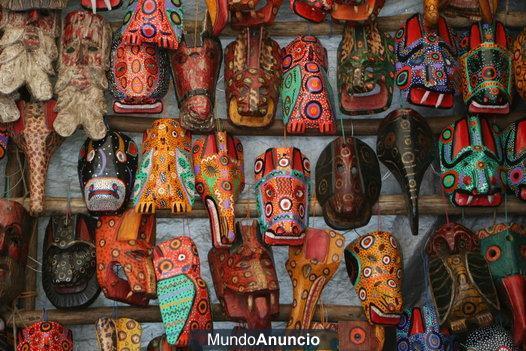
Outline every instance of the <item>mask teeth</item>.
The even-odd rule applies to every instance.
[[[96,14],[97,7],[96,2],[96,0],[91,0],[91,5],[93,13]]]
[[[442,103],[444,96],[444,94],[440,94],[435,105],[436,108],[438,108]]]
[[[104,0],[104,2],[109,12],[110,11],[112,10],[112,6],[111,5],[110,0]]]

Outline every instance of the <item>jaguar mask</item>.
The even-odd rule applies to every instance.
[[[83,8],[87,9],[91,9],[95,14],[98,11],[109,11],[117,9],[122,5],[123,1],[124,0],[81,0],[81,4]]]
[[[74,347],[73,340],[73,334],[71,330],[56,322],[41,321],[43,322],[38,322],[22,329],[18,334],[17,351],[39,351],[43,350],[52,351],[73,351]]]
[[[500,137],[501,137],[503,157],[503,163],[500,175],[501,183],[514,193],[516,197],[523,201],[526,201],[526,123],[526,119],[521,119],[521,120],[513,122],[504,130]]]
[[[98,319],[95,325],[97,340],[101,351],[141,351],[141,345],[142,327],[138,321],[128,318],[120,318],[116,319],[106,318],[103,317]]]

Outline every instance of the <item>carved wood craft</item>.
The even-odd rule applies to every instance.
[[[483,20],[487,23],[491,23],[493,20],[498,7],[499,0],[424,0],[424,14],[426,25],[433,27],[436,26],[441,12],[445,15],[450,16],[461,16],[466,17],[475,22],[478,21]]]
[[[51,351],[73,351],[74,346],[73,339],[73,334],[71,330],[55,322],[42,321],[42,322],[35,323],[21,330],[18,335],[17,351],[40,351],[44,350]]]
[[[131,318],[120,318],[116,319],[108,318],[99,318],[95,325],[97,340],[100,351],[140,351],[142,330],[141,324]]]
[[[117,9],[122,5],[123,1],[124,0],[81,0],[81,4],[83,8],[87,9],[91,9],[95,14],[98,11],[109,11]]]

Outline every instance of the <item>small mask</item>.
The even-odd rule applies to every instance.
[[[95,327],[98,343],[101,351],[140,351],[142,331],[141,324],[132,319],[126,318],[119,318],[115,320],[110,318],[101,318],[97,320]]]
[[[339,230],[357,228],[366,225],[371,218],[373,205],[378,201],[381,188],[381,180],[379,164],[375,153],[367,144],[356,138],[352,137],[345,139],[339,137],[333,141],[321,152],[316,165],[316,196],[323,210],[323,215],[326,223],[331,227]]]
[[[434,145],[433,134],[425,119],[413,109],[399,109],[392,112],[383,119],[378,130],[377,147],[376,151],[380,160],[389,170],[394,175],[404,192],[411,230],[414,235],[418,235],[419,226],[418,215],[418,197],[423,176],[434,158]]]
[[[4,128],[0,127],[0,160],[2,160],[5,156],[6,155],[9,142],[9,133],[7,129],[2,129]]]
[[[403,273],[403,262],[402,255],[397,239],[389,232],[376,231],[358,238],[349,244],[345,249],[345,260],[348,275],[360,300],[367,319],[371,324],[388,325],[398,325],[403,307],[402,285]]]
[[[91,9],[95,14],[98,11],[109,11],[117,9],[122,5],[123,1],[121,0],[81,0],[81,4],[83,8],[87,9]]]
[[[278,315],[279,309],[279,284],[274,264],[272,251],[260,241],[260,235],[257,222],[253,221],[252,225],[242,225],[237,222],[237,239],[231,248],[212,248],[208,255],[208,259],[217,296],[227,316],[231,319],[246,323],[249,329],[271,329],[271,317]]]
[[[337,325],[338,327],[339,351],[381,351],[384,349],[385,337],[385,331],[383,327],[378,325],[372,325],[364,321],[339,321]]]
[[[134,187],[133,201],[136,211],[142,213],[155,213],[157,209],[169,209],[173,212],[190,212],[194,203],[195,185],[191,152],[191,145],[192,141],[191,134],[180,126],[178,120],[166,118],[154,120],[152,127],[143,134],[142,155],[141,167],[137,175]]]
[[[73,334],[71,330],[55,322],[42,321],[42,322],[35,323],[21,330],[18,335],[17,351],[40,351],[44,350],[49,351],[73,351],[74,346],[73,341]]]
[[[424,14],[426,25],[433,27],[436,26],[439,19],[440,12],[449,17],[456,17],[460,16],[469,18],[472,21],[478,21],[483,20],[487,23],[491,23],[493,19],[498,6],[498,0],[428,0],[424,0]]]
[[[456,52],[451,32],[444,18],[440,17],[436,31],[427,29],[423,26],[420,15],[416,14],[407,20],[405,26],[398,31],[395,35],[397,61],[396,66],[397,71],[395,81],[405,99],[411,104],[444,109],[452,108],[454,104],[455,86],[454,78],[458,69],[458,63],[455,58]]]
[[[66,8],[69,0],[0,0],[0,6],[3,8],[8,9],[12,11],[24,11],[36,9],[42,9],[57,10]]]
[[[210,26],[211,34],[218,37],[226,25],[229,19],[228,0],[204,0],[207,7],[208,17],[210,21]]]
[[[231,27],[239,30],[248,27],[263,27],[263,25],[268,25],[272,24],[282,4],[282,0],[228,0],[228,8],[230,12]]]
[[[152,254],[155,243],[156,225],[154,216],[137,214],[131,209],[118,216],[101,216],[97,224],[96,237],[97,279],[106,298],[134,305],[143,306],[148,305],[149,299],[154,298],[156,294],[155,275],[152,260]],[[121,274],[116,274],[119,269]],[[125,275],[125,279],[120,277]]]
[[[310,160],[298,149],[293,147],[269,148],[255,160],[254,168],[256,185],[255,185],[257,209],[259,216],[260,230],[266,244],[275,245],[302,245],[308,224],[308,211],[310,196]]]
[[[327,51],[316,37],[307,35],[297,37],[282,50],[282,59],[283,77],[280,89],[280,97],[282,105],[283,121],[286,125],[287,132],[293,134],[304,134],[307,129],[318,129],[320,133],[329,134],[334,134],[336,113],[335,114],[332,89],[328,77],[328,62]]]
[[[526,157],[526,119],[521,119],[521,120],[513,122],[504,130],[500,137],[502,142],[503,162],[503,166],[501,169],[501,182],[506,185],[508,189],[512,191],[516,197],[523,201],[526,201],[526,165],[525,161]]]
[[[329,13],[332,9],[334,4],[334,0],[290,0],[290,7],[293,12],[299,16],[313,22],[319,23],[324,21],[327,13]]]
[[[517,37],[513,43],[513,66],[515,86],[516,90],[524,101],[526,98],[526,27]]]
[[[243,148],[241,143],[238,139],[223,132],[200,137],[194,144],[193,151],[194,170],[196,183],[196,190],[208,210],[213,244],[215,248],[227,247],[231,245],[235,238],[235,204],[244,187]]]
[[[391,104],[394,81],[394,42],[390,36],[379,31],[375,22],[368,25],[358,26],[346,25],[338,49],[338,63],[337,70],[338,90],[341,112],[351,115],[372,114],[381,112],[389,108]]]
[[[71,136],[80,124],[89,138],[96,140],[104,138],[107,130],[103,120],[104,115],[107,109],[104,92],[108,89],[108,81],[106,75],[108,69],[112,30],[108,22],[101,16],[85,11],[73,11],[66,16],[61,41],[61,48],[58,79],[54,90],[58,96],[56,109],[58,114],[53,126],[59,135],[66,137]]]
[[[519,351],[520,349],[514,345],[513,340],[509,332],[501,326],[497,325],[490,326],[474,330],[469,332],[463,344],[466,351]]]
[[[188,346],[190,331],[196,329],[212,330],[212,317],[208,290],[206,282],[201,278],[200,261],[196,245],[190,237],[179,236],[155,246],[153,260],[157,282],[158,297],[162,320],[166,331],[168,343],[179,348],[184,348]]]
[[[501,22],[497,21],[493,24],[477,23],[472,24],[469,39],[469,51],[460,57],[460,82],[464,101],[470,113],[475,114],[509,114],[513,96],[512,55],[508,48],[508,39],[505,27]]]
[[[334,0],[334,2],[331,14],[333,20],[355,22],[374,21],[384,5],[384,0]]]
[[[98,297],[100,290],[97,280],[96,271],[95,230],[96,219],[79,214],[71,218],[64,216],[55,216],[51,217],[47,226],[44,240],[42,285],[48,299],[57,309],[71,309],[89,306]]]
[[[225,89],[229,120],[235,125],[241,127],[268,127],[272,122],[277,110],[279,87],[282,77],[280,48],[277,42],[272,39],[264,28],[260,27],[256,29],[245,28],[238,36],[236,40],[228,45],[225,52]]]
[[[185,40],[181,42],[177,50],[171,53],[171,67],[179,109],[179,117],[183,128],[194,131],[209,131],[213,129],[214,125],[214,112],[216,84],[220,73],[222,54],[223,56],[221,43],[217,38],[207,35],[203,35],[201,39],[201,45],[189,46]]]
[[[460,119],[451,124],[442,131],[438,144],[440,161],[442,186],[451,203],[456,206],[465,207],[489,206],[494,207],[500,205],[502,201],[501,186],[499,171],[502,160],[500,141],[489,122],[485,119],[477,116],[471,116]]]
[[[80,185],[87,208],[92,215],[106,215],[121,212],[127,207],[136,175],[138,159],[138,148],[134,141],[126,135],[115,131],[111,131],[101,140],[95,141],[87,138],[80,151],[78,161],[78,172]]]

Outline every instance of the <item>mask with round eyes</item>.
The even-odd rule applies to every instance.
[[[502,132],[501,137],[503,157],[503,166],[501,169],[500,177],[503,184],[514,193],[516,197],[523,201],[526,201],[526,119],[521,119],[521,120],[513,122]]]
[[[499,0],[424,0],[424,15],[427,26],[432,27],[436,26],[440,16],[440,13],[448,17],[456,17],[460,16],[468,18],[469,20],[473,22],[482,20],[487,23],[491,23],[492,22],[498,7]]]
[[[381,188],[381,181],[379,165],[375,152],[365,143],[354,137],[350,137],[345,140],[341,136],[333,141],[321,152],[316,165],[316,196],[323,210],[323,215],[326,223],[334,229],[348,229],[361,227],[368,223],[372,214],[372,207],[378,200]]]
[[[91,9],[95,14],[98,11],[109,11],[117,9],[122,5],[123,1],[121,0],[81,0],[81,4],[83,8],[87,9]]]
[[[310,161],[299,149],[292,147],[284,147],[282,148],[271,148],[257,158],[254,165],[256,199],[260,230],[266,243],[272,245],[302,245],[306,229],[308,225],[308,209],[310,197]]]
[[[466,351],[517,351],[521,350],[513,343],[513,340],[509,332],[501,326],[494,324],[494,325],[470,331],[467,335],[463,345]]]
[[[469,51],[460,57],[460,82],[464,101],[470,113],[491,114],[509,114],[513,96],[512,55],[508,48],[508,37],[504,26],[501,22],[497,21],[492,24],[480,23],[472,23],[469,39]]]
[[[334,0],[334,2],[331,14],[333,20],[356,22],[374,21],[380,11],[384,5],[384,0]]]
[[[179,236],[155,246],[153,261],[157,283],[158,297],[162,320],[166,331],[166,337],[168,344],[180,348],[184,348],[188,346],[190,331],[195,329],[212,330],[212,320],[210,302],[207,284],[201,277],[200,264],[197,247],[190,237]]]
[[[339,321],[337,324],[338,337],[339,341],[339,350],[368,351],[380,351],[384,349],[385,337],[385,331],[383,327],[378,325],[372,325],[364,321]]]
[[[235,29],[242,29],[248,27],[256,28],[272,24],[282,4],[282,0],[227,0],[230,15],[231,27]]]
[[[3,8],[8,9],[12,11],[26,11],[34,9],[43,9],[58,10],[66,8],[69,0],[22,0],[24,1],[16,0],[0,0],[0,6]]]
[[[60,309],[69,309],[89,306],[98,296],[100,291],[96,275],[95,230],[96,220],[90,217],[79,214],[71,218],[64,216],[54,216],[50,218],[46,231],[44,243],[42,270],[42,285],[47,297],[54,306]]]
[[[97,340],[101,351],[118,351],[122,350],[131,351],[140,351],[142,331],[141,325],[135,320],[127,318],[120,318],[116,319],[106,318],[99,318],[95,324]]]
[[[501,205],[502,200],[502,189],[499,172],[502,162],[502,153],[500,141],[492,125],[486,119],[475,116],[470,116],[458,120],[447,127],[441,132],[438,145],[441,169],[441,180],[444,191],[453,205],[463,207],[489,206],[493,207]]]
[[[56,351],[73,351],[74,346],[73,341],[73,334],[71,330],[56,322],[52,322],[42,321],[31,325],[22,329],[18,334],[17,351],[37,351],[41,350]]]
[[[377,231],[358,238],[349,244],[345,249],[345,259],[347,272],[363,307],[367,319],[371,324],[388,325],[398,325],[403,306],[402,286],[403,264],[402,254],[397,240],[390,232]]]
[[[128,204],[135,178],[138,160],[138,149],[134,141],[126,135],[115,131],[110,131],[104,139],[97,141],[87,139],[80,150],[78,162],[78,174],[81,188],[88,211],[94,215],[104,215],[122,212]]]

